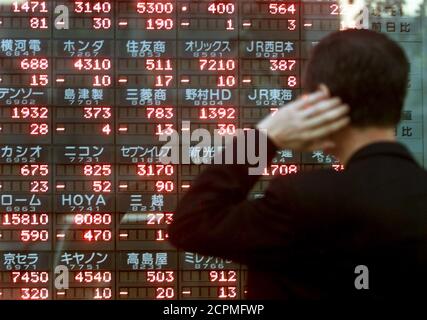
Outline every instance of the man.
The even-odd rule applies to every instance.
[[[308,63],[304,83],[310,93],[321,85],[322,90],[299,99],[257,124],[268,134],[268,161],[272,159],[277,149],[306,150],[322,146],[339,158],[346,169],[340,173],[330,170],[313,171],[275,178],[270,184],[263,198],[248,201],[247,196],[258,177],[248,175],[245,165],[212,165],[200,175],[178,205],[170,231],[170,241],[182,249],[231,259],[249,267],[248,297],[264,299],[383,298],[415,295],[425,291],[427,283],[427,174],[414,160],[406,148],[395,140],[395,128],[400,119],[408,82],[409,65],[402,48],[382,34],[365,30],[349,30],[331,34],[316,46]],[[349,106],[350,125],[346,114],[347,110],[343,103]]]

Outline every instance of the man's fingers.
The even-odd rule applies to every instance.
[[[310,131],[305,134],[304,137],[305,140],[313,140],[322,138],[343,128],[349,124],[350,123],[350,119],[349,117],[345,117],[341,119],[333,122],[327,125],[322,126],[316,129]]]
[[[306,95],[301,97],[294,102],[292,106],[297,109],[302,109],[307,107],[308,106],[315,104],[320,101],[327,98],[328,94],[324,91],[322,89],[311,94]]]
[[[312,128],[331,122],[340,118],[349,112],[349,108],[348,105],[340,105],[339,107],[335,107],[322,113],[317,116],[310,118],[304,122],[304,127],[307,128]]]
[[[342,102],[340,98],[336,97],[337,98],[334,98],[322,101],[319,102],[306,109],[302,112],[303,117],[308,118],[308,117],[312,117],[318,114],[320,114],[341,104]]]

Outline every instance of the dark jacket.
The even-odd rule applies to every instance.
[[[208,255],[220,256],[247,265],[249,269],[248,297],[254,299],[382,298],[418,295],[427,296],[427,210],[427,173],[417,164],[404,146],[397,143],[376,143],[359,150],[350,160],[345,171],[322,170],[275,178],[270,184],[263,198],[247,201],[247,195],[259,177],[248,176],[246,165],[212,165],[200,175],[178,205],[169,233],[171,242],[182,249]],[[366,266],[369,271],[369,290],[355,290],[356,277],[355,268],[360,265]],[[269,161],[275,153],[274,145],[269,141]]]

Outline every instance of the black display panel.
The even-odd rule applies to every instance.
[[[158,159],[167,152],[159,138],[183,129],[183,121],[190,121],[189,131],[199,128],[219,131],[222,136],[233,135],[238,128],[250,128],[262,118],[302,93],[301,76],[310,49],[323,37],[333,31],[348,27],[369,28],[384,32],[399,41],[410,57],[412,69],[408,100],[402,122],[396,129],[396,135],[407,144],[420,163],[426,163],[424,151],[427,144],[423,137],[426,66],[422,58],[426,54],[425,1],[370,1],[365,3],[342,1],[263,1],[243,0],[153,1],[9,1],[0,5],[0,299],[46,300],[71,299],[243,299],[246,295],[246,268],[231,261],[178,250],[168,243],[167,227],[173,219],[173,212],[178,200],[203,168],[200,162],[213,157],[219,149],[190,147],[184,150],[193,162],[185,164],[164,164]],[[259,197],[272,176],[284,176],[325,167],[342,170],[343,166],[331,156],[319,151],[301,154],[290,150],[280,150],[252,192],[252,197]],[[69,288],[63,288],[55,282],[59,265],[68,270]]]

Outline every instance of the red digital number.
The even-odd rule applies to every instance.
[[[105,119],[109,119],[112,117],[111,108],[112,107],[85,107],[84,110],[84,118],[89,119],[101,119],[99,118]]]
[[[224,119],[228,119],[232,120],[236,119],[236,110],[235,108],[213,107],[204,107],[199,109],[199,119],[205,120]]]
[[[99,59],[86,58],[82,59],[77,59],[74,63],[74,67],[79,70],[96,71],[103,71],[110,70],[112,67],[111,60],[109,59]]]
[[[35,58],[30,59],[26,58],[27,59],[23,59],[20,64],[21,69],[26,70],[47,70],[49,67],[49,63],[48,59],[43,58],[39,59]]]
[[[173,76],[171,75],[157,75],[155,78],[155,86],[158,87],[166,87],[170,86],[171,83],[173,79]]]
[[[296,8],[295,4],[277,3],[270,3],[269,6],[269,13],[273,15],[279,15],[290,14],[294,15],[296,12]]]
[[[342,6],[338,4],[331,4],[330,7],[330,15],[342,15],[344,11],[344,6]]]
[[[48,29],[48,19],[46,18],[32,17],[34,18],[30,18],[30,27],[33,29]]]
[[[209,276],[209,280],[212,282],[237,282],[237,275],[236,271],[229,270],[231,271],[210,271]]]
[[[155,240],[158,241],[166,241],[164,240],[168,239],[169,235],[168,235],[167,231],[163,230],[156,230],[156,236]]]
[[[155,185],[156,189],[156,192],[173,192],[174,190],[174,185],[173,181],[157,181]]]
[[[25,226],[30,225],[34,226],[41,225],[47,225],[49,222],[49,218],[48,214],[38,214],[18,213],[6,213],[2,215],[2,220],[1,224],[5,226],[7,225],[20,226]]]
[[[79,1],[75,1],[74,4],[74,12],[77,13],[110,13],[112,9],[112,6],[110,2],[97,2]]]
[[[287,60],[285,59],[281,60],[273,59],[271,60],[270,61],[270,70],[273,71],[292,71],[295,69],[296,61],[297,60]]]
[[[103,124],[102,130],[101,130],[103,134],[108,135],[110,135],[112,131],[110,124],[105,124],[104,126]]]
[[[47,283],[49,280],[49,276],[48,272],[41,272],[35,271],[27,272],[19,271],[15,271],[13,272],[12,273],[12,282],[15,283],[21,283],[19,282],[28,283]]]
[[[48,124],[42,123],[40,124],[36,123],[32,123],[34,124],[30,124],[30,134],[33,135],[47,135],[49,131]]]
[[[39,241],[44,242],[48,241],[49,236],[48,235],[48,230],[21,230],[20,235],[20,237],[21,241],[26,242],[34,242]]]
[[[156,130],[155,134],[158,135],[169,135],[173,134],[174,130],[173,128],[173,124],[157,124],[156,126]]]
[[[147,19],[146,24],[146,29],[149,30],[172,30],[174,26],[174,24],[173,19],[167,18],[164,19],[160,18],[155,18],[157,19],[150,18],[152,19]]]
[[[174,109],[171,107],[147,107],[146,110],[146,114],[148,119],[172,119],[174,116]]]
[[[236,64],[235,60],[230,59],[226,60],[220,59],[221,60],[211,59],[199,59],[199,62],[200,70],[215,71],[232,71],[236,69]]]
[[[218,290],[218,298],[223,299],[232,299],[237,297],[237,288],[235,287],[219,287]]]
[[[228,19],[226,22],[226,30],[234,30],[234,28],[233,19]]]
[[[84,231],[83,238],[84,239],[90,242],[95,241],[104,241],[106,242],[111,241],[112,237],[112,233],[111,230],[86,230],[88,231]]]
[[[108,271],[103,271],[105,272],[99,271],[81,271],[76,274],[74,278],[77,282],[84,283],[110,283],[112,280],[112,273]]]
[[[298,166],[296,165],[286,165],[282,164],[280,165],[276,164],[272,164],[269,168],[265,168],[263,172],[263,175],[268,175],[266,176],[273,175],[271,176],[280,175],[285,176],[291,174],[297,174],[298,172]]]
[[[95,77],[94,75],[94,79],[93,86],[96,87],[106,87],[110,86],[112,82],[111,77],[112,76],[106,75],[96,75]]]
[[[139,164],[137,167],[137,174],[140,176],[159,176],[163,175],[172,176],[174,173],[174,167],[173,165],[153,164]]]
[[[141,14],[169,14],[173,13],[174,7],[172,3],[170,2],[154,2],[138,1],[137,4],[137,12]]]
[[[150,71],[171,71],[173,70],[171,60],[169,59],[147,59],[146,62],[146,69]]]
[[[173,213],[149,213],[147,217],[148,219],[147,224],[150,225],[159,225],[164,224],[168,225],[172,223],[173,219]]]
[[[112,297],[112,289],[110,288],[96,288],[95,291],[94,299],[104,300],[113,298]]]
[[[48,13],[47,7],[47,3],[44,1],[24,1],[26,2],[18,1],[14,1],[12,4],[12,11],[16,13],[22,13],[20,12],[30,13],[28,12],[34,13],[38,12],[39,13]]]
[[[107,30],[111,28],[112,24],[112,22],[110,18],[104,18],[97,17],[93,18],[93,28],[97,30]]]
[[[289,76],[287,79],[287,83],[288,87],[294,88],[297,84],[297,77],[295,76]]]
[[[97,181],[93,181],[92,188],[93,186],[93,191],[95,192],[110,193],[111,191],[112,184],[111,181],[99,180]]]
[[[164,282],[170,283],[174,281],[175,280],[174,273],[173,271],[147,271],[147,282],[154,283],[166,283]]]
[[[44,300],[48,299],[49,295],[49,292],[47,288],[21,288],[21,299],[26,300]]]
[[[297,27],[296,20],[292,19],[289,19],[288,22],[288,30],[291,31],[295,31]]]
[[[231,75],[227,76],[219,76],[218,78],[218,82],[217,86],[220,87],[234,87],[236,84],[236,77]]]
[[[48,192],[49,188],[48,187],[48,181],[30,181],[30,192],[35,193],[44,193]]]
[[[29,165],[22,165],[20,171],[22,176],[34,176],[38,175],[43,176],[47,176],[49,173],[49,166],[47,165],[40,165],[33,164]]]
[[[48,108],[46,107],[14,107],[12,110],[12,114],[11,118],[14,119],[47,119],[48,117]]]
[[[84,168],[84,175],[87,176],[110,176],[112,173],[112,165],[108,164],[102,164],[104,165],[97,164],[95,165],[85,165]]]
[[[74,223],[78,225],[110,225],[112,222],[112,215],[110,214],[92,213],[88,213],[84,214],[80,213],[74,216]]]
[[[36,75],[31,75],[31,79],[30,84],[32,86],[47,86],[49,82],[49,79],[48,75],[44,74],[40,74]]]
[[[218,126],[217,133],[220,135],[232,135],[236,134],[236,125],[234,124],[218,124]]]
[[[298,172],[298,166],[296,165],[282,165],[272,164],[270,167],[271,176],[272,175],[280,175],[285,176],[291,174],[297,174]],[[266,172],[268,176],[268,174],[267,169],[266,167]]]
[[[164,288],[160,287],[162,288],[156,288],[156,299],[173,299],[175,295],[175,289],[170,287]]]
[[[213,14],[233,14],[235,11],[235,5],[232,3],[217,2],[213,3],[210,3],[208,6],[208,12],[212,13]]]

